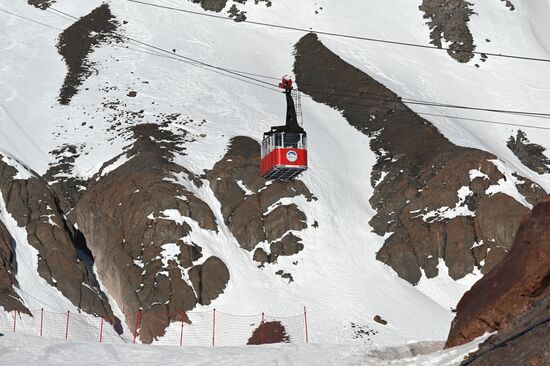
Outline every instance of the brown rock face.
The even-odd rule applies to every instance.
[[[457,307],[457,315],[453,322],[446,346],[451,347],[466,343],[487,332],[507,329],[511,317],[516,316],[524,312],[537,300],[547,297],[550,292],[550,199],[536,205],[520,226],[513,245],[507,255],[487,274],[466,293],[460,301]]]
[[[212,256],[207,259],[202,265],[195,266],[189,270],[189,276],[197,295],[198,303],[202,305],[208,305],[222,293],[226,286],[230,278],[228,269],[227,268],[223,261],[216,257]]]
[[[484,151],[456,146],[450,142],[427,121],[419,117],[400,101],[398,96],[369,76],[345,62],[323,45],[314,34],[307,34],[296,44],[296,58],[294,70],[299,88],[317,101],[339,110],[351,125],[371,138],[370,148],[377,154],[378,160],[373,169],[371,183],[375,190],[370,202],[377,213],[369,223],[378,235],[392,233],[377,254],[377,259],[389,265],[403,278],[413,284],[419,283],[423,270],[428,278],[437,276],[439,259],[443,259],[453,279],[458,279],[478,268],[488,271],[511,246],[514,233],[527,209],[508,195],[487,193],[489,188],[513,178],[505,176],[494,163],[495,156]],[[516,175],[518,190],[532,201],[536,201],[544,195],[542,188]]]
[[[192,184],[201,184],[196,178],[182,167],[171,162],[175,151],[182,151],[179,144],[182,138],[163,128],[167,125],[142,124],[132,128],[136,142],[126,153],[129,161],[107,174],[101,175],[109,166],[104,166],[88,187],[76,206],[75,217],[95,258],[98,271],[105,285],[127,317],[128,326],[133,330],[138,309],[142,312],[139,334],[143,342],[150,343],[155,337],[162,336],[171,321],[181,320],[180,314],[195,307],[198,298],[206,304],[222,292],[229,278],[225,264],[217,258],[211,256],[200,266],[192,267],[202,256],[200,247],[190,241],[188,236],[192,230],[186,219],[194,220],[201,229],[217,231],[217,224],[209,206],[178,183],[178,178]],[[200,280],[190,283],[184,279],[197,272]]]
[[[0,305],[7,311],[17,310],[26,313],[30,313],[27,308],[23,305],[22,301],[17,293],[15,292],[13,287],[17,285],[17,281],[15,275],[17,272],[17,264],[15,260],[15,255],[13,245],[14,240],[9,233],[2,222],[0,222]]]
[[[260,175],[260,145],[251,138],[239,136],[232,139],[227,153],[207,174],[210,185],[216,197],[222,205],[222,212],[225,222],[243,249],[253,251],[259,243],[266,241],[271,244],[271,254],[266,253],[263,249],[257,248],[253,259],[261,263],[275,262],[278,256],[295,254],[303,249],[303,245],[296,242],[300,239],[291,233],[286,234],[290,231],[299,231],[307,228],[307,217],[295,204],[286,204],[277,203],[280,199],[303,195],[308,200],[314,199],[313,195],[301,181],[295,180],[288,182],[266,182]]]
[[[58,206],[58,199],[50,190],[46,182],[35,176],[27,180],[15,179],[17,173],[16,169],[0,160],[0,189],[6,204],[7,211],[13,216],[19,227],[26,228],[28,243],[38,251],[38,272],[51,286],[55,287],[76,306],[89,313],[112,319],[112,312],[107,300],[101,291],[96,279],[90,261],[78,249],[77,237],[72,225],[65,220],[64,214]],[[21,242],[14,245],[23,245]]]

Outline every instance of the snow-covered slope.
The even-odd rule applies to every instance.
[[[203,230],[193,221],[192,240],[202,246],[205,256],[216,255],[229,265],[231,280],[223,295],[208,306],[239,314],[254,314],[263,311],[282,315],[300,313],[303,305],[308,305],[311,322],[311,339],[315,342],[347,342],[357,337],[350,322],[378,331],[372,340],[375,344],[394,344],[415,340],[444,340],[452,318],[451,308],[480,275],[474,273],[456,282],[445,274],[445,264],[440,264],[441,275],[431,280],[423,278],[417,288],[397,276],[391,268],[374,259],[385,239],[373,233],[367,222],[375,215],[369,201],[374,189],[369,184],[375,156],[369,147],[369,138],[350,126],[339,112],[309,99],[303,99],[304,120],[309,137],[310,169],[302,179],[319,200],[308,202],[302,197],[293,198],[310,218],[319,222],[319,229],[309,228],[302,233],[304,251],[261,270],[240,247],[224,223],[219,204],[208,184],[188,187],[212,209],[220,227],[218,234]],[[103,163],[121,154],[128,143],[126,136],[110,129],[114,111],[100,107],[103,102],[122,100],[127,111],[144,111],[142,121],[152,123],[159,114],[181,113],[193,122],[184,126],[196,140],[186,144],[186,155],[177,156],[175,161],[198,175],[209,169],[225,154],[230,137],[244,135],[260,140],[262,133],[283,120],[284,99],[277,93],[190,65],[149,54],[136,46],[104,45],[90,54],[99,71],[86,80],[69,105],[60,107],[56,99],[67,69],[55,46],[60,31],[1,13],[0,30],[0,145],[3,151],[21,161],[41,175],[57,160],[50,152],[69,142],[81,149],[70,174],[86,180],[99,171]],[[320,35],[321,41],[345,60],[369,74],[402,97],[491,108],[548,112],[550,72],[548,64],[491,57],[479,67],[454,61],[445,52],[392,46]],[[121,21],[124,35],[215,65],[276,77],[292,72],[294,46],[303,33],[205,18],[123,1],[110,1],[111,12]],[[276,0],[270,8],[250,1],[240,6],[251,20],[426,44],[430,33],[418,8],[420,1],[380,0],[373,1],[349,0],[344,2]],[[549,57],[545,17],[550,16],[550,3],[532,0],[516,4],[516,12],[510,12],[498,1],[476,1],[471,27],[479,50]],[[525,167],[506,146],[506,141],[518,128],[442,117],[425,116],[454,143],[493,152],[512,170],[550,189],[550,174],[539,175]],[[416,111],[545,127],[545,119],[421,106],[415,106]],[[63,30],[75,21],[52,12],[38,10],[23,2],[2,1],[1,8]],[[76,17],[86,15],[102,2],[58,0],[53,6]],[[530,140],[547,147],[550,131],[525,129]],[[159,0],[155,3],[199,11],[198,5],[185,1]],[[293,284],[272,273],[278,270],[293,270]],[[389,322],[385,327],[372,320],[376,314]],[[18,247],[25,247],[25,238],[18,237]],[[129,91],[137,91],[137,97],[127,97]],[[48,305],[48,295],[38,296]],[[177,126],[168,127],[178,134]],[[31,301],[23,292],[21,298]]]
[[[124,364],[139,365],[148,365],[162,361],[162,365],[202,365],[206,364],[217,365],[297,365],[369,365],[374,366],[383,365],[416,366],[457,366],[465,355],[477,347],[477,341],[450,350],[434,352],[438,344],[412,344],[405,346],[368,350],[362,347],[346,345],[279,345],[235,347],[225,348],[187,347],[183,348],[166,346],[149,347],[140,345],[102,345],[93,343],[70,341],[64,344],[55,343],[35,336],[21,336],[6,334],[1,340],[0,348],[2,352],[0,359],[0,365],[26,365],[38,362],[42,365],[73,365],[75,361],[74,356],[78,355],[79,364],[84,365]]]

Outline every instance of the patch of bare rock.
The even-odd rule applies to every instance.
[[[82,84],[96,69],[95,64],[88,58],[94,49],[102,44],[122,41],[121,37],[115,33],[119,25],[114,16],[111,12],[108,4],[104,3],[71,25],[60,34],[57,46],[58,51],[65,61],[68,69],[63,85],[61,88],[58,99],[60,104],[65,105],[69,104],[72,98],[78,93],[78,89]]]
[[[55,0],[27,0],[28,4],[33,6],[42,10],[46,10],[47,9],[57,1]]]
[[[419,8],[424,14],[424,18],[429,20],[427,24],[431,31],[430,36],[432,44],[440,48],[443,48],[443,42],[448,43],[448,51],[449,55],[461,63],[465,63],[471,60],[474,56],[472,52],[475,48],[473,37],[468,27],[468,23],[471,17],[474,13],[473,9],[473,4],[465,0],[423,0],[422,4]]]
[[[511,136],[507,142],[507,146],[525,166],[526,166],[539,174],[550,173],[550,159],[543,153],[547,150],[543,146],[530,142],[525,132],[518,130],[516,137]]]
[[[379,236],[389,235],[376,258],[392,267],[398,275],[413,284],[417,284],[422,277],[433,278],[446,266],[452,279],[461,278],[477,269],[486,274],[503,258],[512,245],[515,233],[522,219],[530,211],[524,205],[505,193],[497,193],[499,184],[508,181],[513,182],[526,200],[532,204],[547,195],[541,187],[523,177],[506,175],[499,167],[495,156],[484,151],[454,145],[426,120],[418,116],[402,103],[397,95],[362,71],[348,64],[323,45],[314,34],[307,34],[296,44],[296,57],[294,68],[300,90],[319,102],[340,110],[351,125],[371,138],[370,148],[378,157],[373,169],[371,183],[375,190],[370,202],[376,213],[369,223]],[[341,89],[357,91],[343,94]]]

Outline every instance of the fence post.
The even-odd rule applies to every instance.
[[[262,311],[261,331],[260,340],[260,344],[263,344],[264,342],[265,337],[264,328],[264,314]]]
[[[70,311],[67,311],[66,328],[65,340],[66,339],[68,339],[69,325]]]
[[[100,328],[100,332],[99,343],[102,343],[103,335],[103,329],[104,319],[102,316],[101,321]]]
[[[43,320],[44,314],[44,310],[42,307],[41,311],[40,326],[40,337],[44,336],[43,335]]]
[[[305,330],[305,337],[306,343],[310,343],[308,341],[308,328],[307,313],[305,305],[304,307],[304,314]]]
[[[136,322],[134,330],[133,339],[133,343],[137,342],[136,341],[138,327],[141,319],[141,309],[139,309],[137,313],[136,320]]]
[[[183,332],[184,324],[185,314],[185,310],[183,310],[182,313],[181,329],[180,336],[180,346],[182,346],[183,342]]]
[[[17,315],[16,310],[13,310],[13,331],[15,334],[16,330],[16,323]]]
[[[214,307],[213,312],[213,326],[212,341],[212,345],[214,348],[215,344],[215,336],[216,318],[216,310]]]

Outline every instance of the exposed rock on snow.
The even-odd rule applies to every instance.
[[[225,222],[242,247],[248,251],[252,251],[262,242],[266,242],[271,245],[271,254],[266,253],[264,249],[258,248],[254,255],[254,260],[261,262],[273,262],[281,255],[293,255],[303,249],[303,245],[298,243],[299,238],[288,231],[299,231],[307,228],[306,217],[295,203],[284,204],[281,200],[303,195],[308,201],[315,198],[302,181],[296,180],[289,182],[273,182],[267,183],[260,175],[260,145],[254,140],[247,137],[240,136],[232,139],[227,153],[207,174],[212,189],[222,206],[222,212]],[[249,191],[243,190],[243,184]]]
[[[68,71],[59,95],[59,100],[60,104],[67,105],[77,93],[84,80],[88,78],[96,69],[94,64],[89,58],[89,54],[97,47],[101,44],[113,42],[121,42],[121,37],[115,34],[119,24],[111,13],[108,4],[104,3],[87,15],[77,21],[61,33],[57,47],[59,52],[63,57],[67,65]]]
[[[417,115],[399,100],[398,96],[369,76],[345,62],[320,43],[314,33],[303,37],[296,46],[296,60],[294,68],[300,90],[312,96],[315,101],[324,103],[341,111],[351,125],[371,137],[371,148],[379,157],[373,169],[371,183],[375,190],[370,202],[377,213],[370,222],[375,232],[381,236],[391,233],[378,253],[377,258],[392,267],[401,277],[414,284],[418,283],[423,271],[429,279],[437,275],[439,258],[443,258],[453,279],[459,279],[478,268],[486,272],[494,266],[511,246],[516,229],[527,210],[522,204],[528,195],[534,201],[546,195],[540,187],[524,178],[510,175],[492,154],[479,150],[457,146],[451,143],[428,122]],[[338,90],[358,90],[343,96]],[[523,189],[520,195],[518,185]],[[318,90],[322,87],[329,91]],[[519,184],[516,179],[525,183]],[[484,243],[477,246],[473,243]]]
[[[508,148],[513,152],[524,165],[539,174],[550,173],[550,159],[543,153],[547,150],[544,147],[530,142],[525,132],[518,130],[517,137],[511,136],[507,143]]]
[[[46,10],[47,9],[57,1],[55,0],[28,0],[28,4],[33,6],[42,10]]]
[[[431,30],[430,36],[432,40],[432,44],[440,48],[444,45],[444,41],[450,44],[444,46],[449,48],[448,52],[450,56],[460,62],[464,63],[470,61],[475,56],[471,53],[475,48],[473,37],[468,27],[469,17],[475,13],[472,9],[473,4],[465,0],[423,0],[423,4],[418,8],[425,13],[424,18],[429,19],[428,25]]]
[[[531,213],[522,223],[517,233],[513,246],[503,260],[496,265],[493,270],[480,280],[463,296],[457,307],[457,315],[453,322],[446,346],[451,347],[469,342],[487,332],[506,330],[510,327],[510,318],[524,313],[537,300],[550,297],[550,198],[534,206]],[[550,332],[546,332],[546,345],[550,344]],[[514,330],[518,329],[520,323],[516,323]],[[548,306],[548,300],[545,305],[539,305],[543,308]]]
[[[78,250],[77,234],[71,224],[67,222],[62,211],[58,205],[58,199],[51,191],[45,181],[35,176],[27,180],[15,179],[18,173],[14,167],[0,161],[0,188],[8,213],[12,215],[19,227],[26,228],[28,243],[38,251],[38,274],[47,281],[49,285],[55,287],[76,306],[89,313],[112,319],[112,312],[107,300],[99,288],[89,258],[82,257],[82,252]],[[15,243],[15,245],[27,245],[24,243]]]

